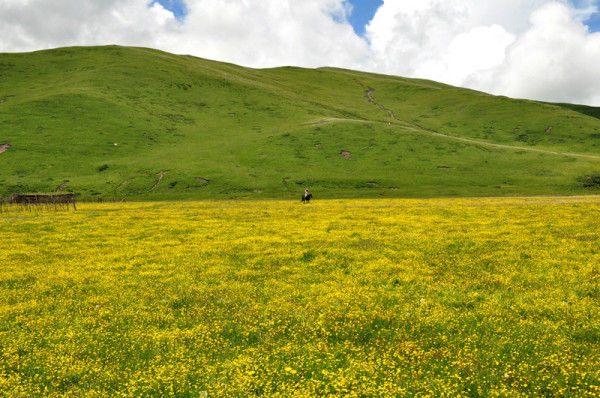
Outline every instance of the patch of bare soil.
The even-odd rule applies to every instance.
[[[340,153],[343,158],[348,159],[351,157],[351,152],[342,150]]]
[[[0,99],[0,103],[3,103],[7,101],[9,99],[7,98],[14,97],[16,96],[14,95],[9,95],[5,96],[1,98]]]
[[[372,96],[372,94],[375,90],[374,88],[370,88],[369,86],[369,89],[365,91],[365,94],[370,103],[375,104],[376,104]]]
[[[0,144],[0,154],[4,152],[12,146],[8,143],[3,143],[5,144]]]
[[[155,183],[151,188],[150,191],[153,191],[159,184],[162,180],[167,173],[168,175],[169,170],[163,170],[156,174],[158,176],[158,180]]]
[[[133,177],[132,179],[125,180],[118,185],[115,189],[116,192],[128,184],[132,181],[133,181]]]
[[[66,185],[69,181],[70,180],[65,180],[56,188],[55,192],[59,192],[63,190],[66,186]]]
[[[554,126],[550,126],[546,129],[545,133],[548,134],[552,131],[553,127]]]
[[[212,181],[208,179],[200,177],[194,177],[195,180],[199,182],[207,183],[211,183]]]

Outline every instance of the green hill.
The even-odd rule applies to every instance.
[[[71,190],[85,199],[188,199],[242,197],[296,197],[309,186],[318,198],[396,196],[482,196],[597,193],[594,176],[600,173],[600,112],[598,108],[510,99],[428,81],[329,68],[311,69],[288,67],[260,70],[142,48],[110,46],[65,48],[21,54],[0,54],[0,197],[17,192]]]

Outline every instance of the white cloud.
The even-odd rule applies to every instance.
[[[472,74],[497,66],[502,62],[506,48],[515,40],[514,36],[497,23],[486,25],[480,23],[493,8],[489,6],[481,6],[477,0],[422,0],[418,2],[407,0],[387,1],[378,11],[366,30],[372,49],[371,68],[388,73],[422,77],[458,85],[464,84]]]
[[[188,52],[210,58],[228,61],[250,66],[260,67],[291,64],[311,67],[329,65],[340,66],[358,64],[369,50],[366,41],[356,36],[352,28],[345,20],[348,5],[342,0],[264,0],[260,1],[238,0],[188,0],[187,4],[190,11],[179,33],[171,44],[180,52]],[[181,36],[187,39],[183,42],[179,41]]]
[[[500,94],[546,100],[568,101],[600,105],[600,51],[599,34],[591,34],[581,22],[597,10],[597,0],[579,0],[577,9],[566,0],[385,0],[366,30],[366,39],[357,36],[346,19],[351,8],[347,0],[185,0],[189,14],[181,22],[161,6],[148,0],[0,0],[0,51],[26,51],[71,45],[117,44],[143,46],[257,67],[292,65],[311,67],[330,65],[431,79]]]
[[[178,28],[174,15],[158,5],[148,7],[146,0],[51,0],[0,0],[0,51],[26,51],[70,45],[92,45],[114,43],[133,45],[154,45],[156,37]]]
[[[189,54],[257,67],[292,64],[301,66],[348,65],[355,66],[362,62],[368,48],[366,41],[355,34],[345,18],[349,5],[343,0],[252,0],[186,0],[188,14],[183,22],[177,21],[174,15],[157,3],[149,7],[149,0],[0,0],[0,51],[27,51],[69,45],[119,44],[154,47],[173,52]]]
[[[600,105],[600,67],[598,34],[590,34],[581,21],[597,10],[593,2],[588,1],[580,8],[576,9],[565,2],[542,0],[434,0],[386,0],[366,29],[371,45],[370,69],[386,73],[425,78],[500,94],[552,101],[566,101]]]
[[[555,2],[546,4],[531,15],[531,28],[521,36],[509,49],[505,62],[496,74],[497,83],[493,90],[513,96],[552,101],[581,102],[600,106],[600,33],[590,34],[586,26],[574,19],[570,10],[564,5]]]

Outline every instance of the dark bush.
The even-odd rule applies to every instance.
[[[591,174],[584,176],[578,178],[578,182],[580,182],[583,186],[584,187],[589,187],[600,188],[600,173],[593,173],[595,174]]]

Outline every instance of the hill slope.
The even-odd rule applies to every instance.
[[[306,69],[289,67],[260,70],[142,48],[108,46],[66,48],[22,54],[0,54],[0,146],[0,195],[5,197],[15,192],[73,190],[85,198],[126,199],[184,199],[236,197],[296,197],[309,185],[318,197],[431,196],[469,196],[597,193],[596,188],[585,187],[585,177],[600,172],[600,124],[598,108],[509,99],[427,81],[330,68]]]

